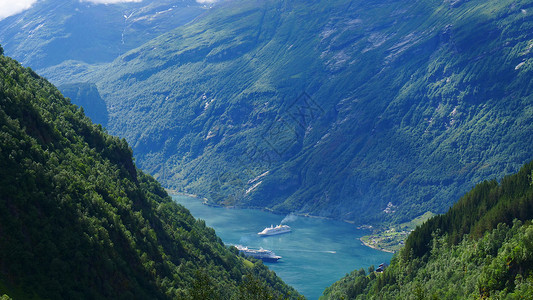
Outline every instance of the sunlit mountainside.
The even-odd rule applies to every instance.
[[[118,2],[127,2],[112,4],[98,4],[106,1],[90,0],[81,1],[77,0],[40,0],[35,2],[29,9],[0,21],[0,34],[2,45],[6,52],[13,55],[23,64],[37,70],[56,65],[64,61],[72,60],[81,63],[94,63],[109,62],[124,52],[141,45],[145,42],[165,32],[190,21],[205,11],[202,5],[193,0],[174,1],[170,0],[144,1],[107,1],[109,3]]]
[[[106,1],[86,0],[39,0],[26,10],[0,20],[0,70],[0,293],[16,298],[47,298],[291,299],[301,296],[258,261],[239,256],[236,248],[227,248],[214,231],[173,201],[164,189],[198,196],[214,206],[261,208],[274,213],[324,217],[384,230],[360,239],[368,246],[398,250],[388,267],[354,271],[324,291],[325,299],[433,299],[494,298],[517,299],[533,295],[532,159],[533,151],[533,0],[315,0],[201,0]]]
[[[161,18],[167,26],[151,35],[109,63],[95,63],[89,59],[67,60],[39,68],[53,83],[95,85],[108,113],[108,131],[128,139],[141,168],[152,174],[167,187],[183,192],[198,194],[217,204],[268,208],[280,212],[293,212],[331,217],[362,223],[387,221],[398,222],[410,220],[428,211],[435,213],[444,212],[452,202],[478,182],[488,178],[498,178],[515,171],[530,158],[533,148],[531,78],[532,38],[530,1],[290,1],[236,1],[219,2],[212,8],[197,7],[203,13],[184,19],[192,21],[183,25],[169,21],[179,17]],[[14,46],[6,47],[16,57],[24,54]],[[159,28],[156,21],[145,28]],[[18,44],[13,38],[6,45]]]

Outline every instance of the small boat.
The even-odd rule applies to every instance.
[[[263,236],[268,236],[281,234],[291,232],[291,228],[287,225],[280,225],[282,224],[275,226],[274,228],[272,224],[271,227],[268,227],[264,229],[264,230],[258,233],[258,235]]]
[[[246,247],[239,245],[234,246],[239,250],[239,252],[252,257],[268,262],[276,262],[283,257],[277,256],[273,251],[264,249],[263,248],[257,249],[250,249]]]

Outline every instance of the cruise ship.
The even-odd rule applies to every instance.
[[[272,226],[266,228],[262,231],[258,233],[258,235],[263,236],[268,236],[286,233],[291,232],[291,228],[287,225],[281,225],[281,224],[274,227],[271,225]]]
[[[239,245],[234,246],[239,250],[239,252],[244,254],[255,258],[260,259],[266,262],[276,262],[283,257],[279,256],[278,256],[272,251],[261,248],[257,250],[255,249],[250,249],[246,247]]]

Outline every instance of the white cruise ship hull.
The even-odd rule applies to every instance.
[[[285,225],[279,225],[275,227],[271,226],[269,229],[268,227],[266,228],[262,231],[257,234],[260,236],[269,236],[282,234],[291,232],[291,228],[289,226]]]

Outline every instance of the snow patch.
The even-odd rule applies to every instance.
[[[251,187],[246,190],[245,194],[249,194],[252,191],[263,182],[261,181],[258,182]]]
[[[519,63],[519,64],[515,66],[515,70],[521,69],[519,68],[522,67],[525,63],[526,62],[523,62]]]
[[[205,102],[204,107],[204,111],[207,110],[207,109],[212,103],[215,99],[214,98],[209,101]],[[207,98],[205,95],[201,98],[205,100]]]
[[[270,172],[268,171],[267,171],[263,173],[253,179],[249,180],[248,183],[249,184],[251,184],[267,175]]]

